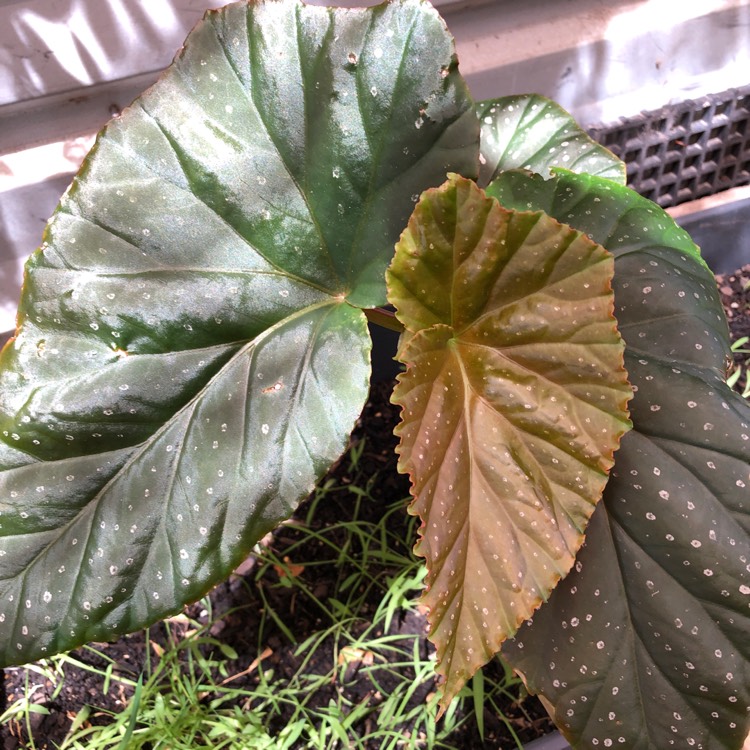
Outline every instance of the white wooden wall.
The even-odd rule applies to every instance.
[[[111,116],[151,84],[172,59],[187,34],[207,8],[222,6],[227,0],[0,0],[0,332],[12,328],[20,284],[22,260],[38,245],[44,225],[96,132]],[[435,0],[456,38],[461,67],[477,99],[533,91],[556,98],[585,124],[608,122],[640,111],[750,83],[750,0],[522,0]],[[311,0],[317,4],[372,4],[372,0]]]

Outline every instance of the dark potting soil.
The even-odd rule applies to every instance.
[[[231,683],[237,688],[257,685],[257,670],[251,667],[261,653],[260,669],[272,668],[277,676],[292,675],[300,668],[301,657],[295,654],[295,645],[280,627],[268,627],[269,618],[262,618],[263,607],[272,607],[282,623],[292,624],[298,642],[330,625],[319,607],[297,594],[297,588],[280,585],[280,573],[272,568],[259,581],[250,562],[245,571],[247,581],[236,575],[214,589],[210,596],[214,618],[220,617],[211,629],[211,637],[235,650],[239,658],[227,663],[229,676],[240,675]],[[389,401],[392,382],[374,383],[368,402],[353,434],[352,443],[364,446],[358,460],[357,476],[351,476],[351,463],[343,459],[328,475],[340,489],[316,505],[312,521],[316,529],[334,528],[356,508],[359,519],[378,524],[392,502],[408,497],[408,481],[396,471],[393,430],[399,414]],[[32,699],[43,706],[47,712],[31,714],[32,734],[39,750],[52,750],[63,740],[73,719],[86,704],[95,707],[88,720],[93,723],[107,723],[107,711],[120,712],[131,696],[116,681],[105,695],[102,677],[67,664],[62,690],[55,696],[52,684],[37,673],[19,669],[5,670],[5,687],[10,704],[30,685],[39,685]],[[508,726],[526,743],[554,729],[539,701],[515,688],[522,702],[509,694],[501,708],[505,718],[486,710],[483,743],[473,720],[465,723],[450,737],[448,746],[460,750],[504,750],[516,747]],[[734,341],[750,334],[750,264],[737,272],[716,277]],[[330,562],[330,552],[308,544],[304,551],[295,546],[294,556],[311,564],[318,557],[323,563],[299,572],[319,601],[334,594],[348,572]],[[98,649],[116,664],[118,672],[136,681],[152,651],[142,630],[110,644],[97,644]],[[327,706],[330,699],[342,694],[355,706],[366,700],[372,706],[383,700],[382,693],[374,689],[372,680],[353,665],[343,680],[316,694],[311,705]],[[423,657],[433,648],[425,639],[426,619],[417,609],[393,620],[392,632],[413,633]],[[386,526],[405,556],[415,541],[415,524],[405,512],[387,514]],[[27,729],[18,722],[0,727],[1,750],[14,750],[28,746]],[[300,534],[293,523],[283,526],[267,542],[280,560],[285,550],[298,542]],[[307,666],[311,673],[326,673],[335,657],[335,643],[328,637]],[[94,651],[81,649],[71,653],[78,660],[105,671],[109,664]],[[372,586],[363,611],[375,612],[382,598],[382,588]],[[164,645],[170,637],[162,624],[148,630],[149,641]],[[437,686],[429,681],[413,694],[411,706],[424,701]],[[745,367],[750,365],[750,354],[737,354],[736,363],[743,366],[743,376],[735,387],[741,392],[747,377]],[[484,674],[501,682],[503,666],[497,660],[486,667]],[[345,487],[362,485],[362,477],[374,477],[365,497]],[[205,621],[206,614],[198,603],[187,610],[191,618]],[[370,572],[380,581],[396,571],[381,567]],[[309,499],[294,516],[302,524],[309,509]],[[285,726],[283,715],[268,728],[272,734]],[[387,691],[388,681],[385,667],[378,686]]]

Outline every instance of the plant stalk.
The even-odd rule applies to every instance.
[[[380,307],[378,308],[372,308],[363,310],[369,322],[399,333],[403,333],[405,329],[392,311]]]

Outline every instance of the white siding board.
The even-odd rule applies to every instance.
[[[169,64],[187,34],[208,8],[226,4],[219,0],[55,0],[19,0],[0,7],[0,105],[48,96],[163,69]]]

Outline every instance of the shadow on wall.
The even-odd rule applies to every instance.
[[[508,4],[507,29],[515,29],[508,42],[531,51],[525,54],[500,53],[500,61],[493,65],[484,63],[472,77],[472,91],[478,100],[504,94],[539,93],[554,99],[574,114],[585,127],[600,122],[610,122],[670,103],[748,83],[747,65],[750,4],[712,11],[719,3],[677,4],[663,0],[617,0],[611,3],[581,2],[576,16],[571,16],[567,4],[560,3],[556,12],[552,13],[546,0],[529,0],[525,3]],[[481,11],[488,25],[497,8],[489,7]],[[487,40],[488,52],[492,52],[491,43]]]
[[[24,263],[30,252],[41,244],[43,230],[59,201],[61,196],[72,180],[72,174],[63,174],[52,177],[43,183],[30,185],[3,192],[0,202],[0,333],[15,328],[15,314],[18,304]]]
[[[696,4],[700,12],[692,11],[689,4],[641,2],[637,7],[612,15],[603,41],[583,50],[591,59],[581,60],[591,76],[585,85],[578,85],[564,105],[581,112],[590,111],[599,102],[613,99],[614,109],[605,110],[601,119],[606,122],[650,108],[662,106],[691,98],[700,78],[708,74],[716,81],[710,92],[722,91],[739,83],[726,81],[724,71],[737,67],[737,52],[747,50],[750,25],[750,5],[725,9],[711,16],[709,34],[705,19],[716,3]],[[628,111],[615,103],[635,91],[638,110]],[[651,30],[635,42],[622,41],[632,39],[635,31],[642,28]],[[747,68],[739,84],[749,82]],[[617,88],[613,89],[611,82],[617,82]],[[696,16],[685,18],[691,12]]]
[[[158,70],[168,65],[190,29],[200,19],[207,8],[222,6],[222,0],[149,0],[148,5],[140,0],[12,0],[0,6],[0,105],[31,99],[131,75],[134,70]]]

